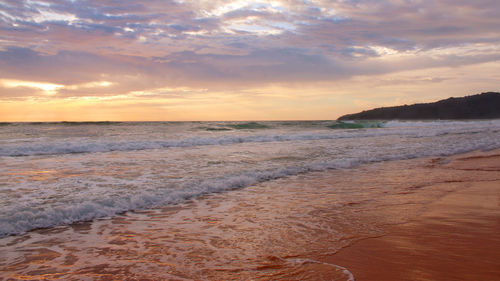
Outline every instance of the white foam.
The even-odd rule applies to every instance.
[[[493,120],[469,121],[463,120],[465,121],[457,120],[428,120],[416,121],[394,120],[388,121],[384,123],[384,128],[399,128],[404,127],[408,128],[413,127],[423,128],[436,127],[441,127],[439,128],[447,127],[472,126],[491,127],[500,125],[500,120],[497,119]]]
[[[209,137],[186,137],[175,140],[149,141],[114,141],[107,139],[74,138],[43,143],[8,143],[0,147],[0,156],[23,155],[59,154],[82,152],[124,151],[160,148],[220,145],[216,147],[182,149],[176,154],[168,150],[157,151],[140,154],[118,154],[116,164],[105,155],[89,154],[77,156],[71,155],[56,157],[42,157],[38,159],[8,158],[0,169],[0,179],[12,186],[6,186],[14,196],[0,199],[0,236],[23,233],[32,229],[68,224],[74,222],[112,216],[117,213],[166,205],[202,195],[250,186],[262,182],[307,172],[356,167],[360,164],[430,156],[444,156],[476,150],[487,150],[500,148],[500,122],[496,121],[442,123],[446,126],[433,125],[426,127],[398,127],[382,129],[315,131],[305,133],[275,132],[271,135],[237,135],[231,134]],[[29,170],[36,159],[39,170],[59,170],[80,171],[82,175],[74,177],[58,177],[53,182],[31,181],[29,173],[10,176],[5,172],[8,165],[12,165],[12,171],[22,172],[23,167]],[[177,180],[172,180],[157,170],[153,173],[155,162],[150,161],[159,157],[180,172],[174,175]],[[149,174],[127,178],[122,176],[127,170],[116,169],[123,164],[132,164],[145,169]],[[222,154],[216,160],[223,160],[223,165],[201,171],[206,163],[198,159],[204,157],[211,161],[218,153]],[[112,177],[104,173],[90,174],[89,166],[104,170],[115,169]],[[282,162],[272,162],[272,156],[290,156],[289,160]],[[242,153],[245,157],[231,158],[236,153]],[[243,144],[226,148],[224,144]],[[283,141],[298,142],[281,145]],[[245,156],[251,159],[247,164]],[[256,145],[251,143],[268,142]],[[135,186],[130,189],[123,186]]]
[[[206,194],[247,187],[257,183],[312,171],[323,171],[329,169],[338,169],[355,167],[361,164],[392,160],[409,159],[419,157],[437,155],[451,155],[479,149],[487,149],[500,148],[500,140],[490,140],[484,139],[466,144],[458,144],[454,146],[444,145],[436,145],[434,149],[428,147],[421,149],[409,146],[395,147],[398,153],[388,154],[381,152],[377,154],[367,154],[361,151],[352,158],[333,159],[328,161],[313,161],[305,164],[266,170],[245,171],[229,175],[224,175],[200,181],[186,181],[180,189],[164,189],[160,188],[140,191],[130,194],[125,193],[113,194],[82,194],[81,202],[75,202],[62,206],[28,207],[22,204],[10,209],[4,209],[0,217],[0,236],[23,233],[32,229],[68,224],[73,222],[91,220],[96,218],[107,217],[119,213],[132,210],[137,210],[165,205]]]

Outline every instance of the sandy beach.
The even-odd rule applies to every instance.
[[[248,281],[500,281],[500,1],[485,0],[467,1],[321,1],[91,0],[5,0],[0,2],[0,281],[54,280],[69,281]]]
[[[342,169],[308,173],[267,182],[238,190],[214,194],[158,210],[130,212],[108,219],[32,231],[22,235],[6,237],[1,240],[0,277],[5,280],[359,280],[493,280],[500,275],[500,150],[485,152],[478,152],[443,158],[438,157],[368,164],[352,169]]]
[[[472,177],[462,181],[453,181],[426,186],[426,188],[442,188],[446,186],[456,186],[460,189],[450,193],[428,205],[421,214],[407,223],[390,227],[385,235],[356,242],[325,259],[329,262],[346,266],[356,276],[356,280],[497,280],[500,275],[500,182],[498,178],[500,171],[500,156],[498,152],[486,155],[460,156],[453,159],[451,163],[438,167],[456,170],[483,172],[487,171],[497,175],[490,178]]]

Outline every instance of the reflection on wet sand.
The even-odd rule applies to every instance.
[[[482,252],[472,241],[487,234],[478,230],[491,229],[491,243],[498,245],[498,196],[500,187],[499,156],[497,150],[482,158],[468,155],[446,159],[439,158],[392,162],[366,165],[356,169],[331,171],[305,174],[273,181],[243,189],[208,196],[162,209],[123,214],[112,218],[29,232],[23,235],[0,239],[0,277],[12,280],[268,280],[353,280],[352,272],[358,280],[385,280],[369,278],[378,265],[393,266],[394,264],[374,263],[372,259],[386,259],[413,273],[408,280],[433,280],[434,269],[452,270],[454,262],[450,260],[431,268],[420,261],[437,252],[454,252],[453,243],[442,244],[452,238],[461,245],[462,256],[470,256],[466,261],[477,259]],[[481,216],[484,210],[475,207],[483,201],[491,217]],[[482,182],[486,188],[478,190],[477,182]],[[491,264],[495,253],[485,258]],[[425,231],[418,232],[422,227],[421,221],[425,221]],[[448,235],[465,231],[466,235]],[[491,199],[488,204],[483,200],[485,196]],[[463,198],[476,198],[471,201],[463,201]],[[403,253],[393,249],[407,249]],[[460,215],[465,210],[469,216]]]
[[[500,168],[500,154],[482,156],[461,157],[444,166],[450,169],[466,171],[491,171],[491,177],[483,177],[484,174],[477,174],[476,180],[471,179],[460,183],[444,183],[429,187],[439,189],[441,185],[460,184],[464,187],[437,200],[428,206],[421,215],[407,223],[393,226],[387,229],[387,235],[360,241],[323,260],[348,267],[354,274],[357,280],[451,280],[497,280],[500,274],[500,180],[498,180]]]

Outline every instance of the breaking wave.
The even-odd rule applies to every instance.
[[[0,237],[8,235],[20,234],[33,229],[64,225],[80,221],[86,221],[98,218],[107,217],[120,213],[163,206],[208,194],[247,187],[259,183],[309,172],[336,169],[352,168],[363,164],[386,161],[410,159],[421,157],[452,155],[477,150],[488,150],[500,148],[500,141],[485,140],[456,146],[449,146],[444,150],[440,148],[417,151],[411,148],[398,154],[386,154],[382,153],[375,156],[365,156],[358,158],[341,158],[328,161],[316,161],[303,165],[292,166],[275,169],[247,171],[203,180],[189,181],[174,189],[170,188],[136,191],[117,195],[95,195],[89,197],[87,193],[80,203],[69,203],[64,206],[46,206],[46,208],[19,206],[9,210],[4,209],[0,217]]]
[[[74,138],[61,139],[48,142],[38,141],[34,142],[16,141],[10,141],[0,145],[0,156],[22,156],[53,155],[83,153],[90,153],[120,151],[131,151],[153,149],[160,149],[180,147],[190,147],[216,145],[228,145],[242,143],[304,141],[352,138],[360,138],[397,135],[413,138],[430,137],[451,134],[459,134],[479,132],[500,130],[500,122],[494,124],[488,122],[467,126],[463,125],[458,127],[450,125],[445,127],[431,124],[425,122],[426,129],[419,128],[423,124],[415,123],[403,127],[402,122],[395,123],[387,122],[387,128],[377,129],[368,128],[354,131],[350,130],[318,131],[306,133],[286,133],[241,135],[229,134],[207,137],[191,137],[175,139],[155,140],[129,140],[125,141],[108,139]],[[208,126],[207,130],[219,130]],[[371,126],[369,122],[362,126]],[[378,122],[372,126],[379,126]],[[346,123],[348,127],[353,125]]]

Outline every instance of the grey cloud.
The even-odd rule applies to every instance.
[[[74,2],[53,0],[48,2],[52,11],[75,14],[81,21],[71,27],[90,32],[106,32],[110,37],[137,38],[141,36],[154,40],[162,39],[160,32],[173,35],[178,39],[192,39],[183,33],[187,31],[217,31],[226,20],[254,16],[261,20],[287,22],[298,29],[285,37],[289,40],[281,44],[301,48],[315,48],[319,46],[331,45],[338,50],[346,50],[355,46],[380,45],[403,51],[418,48],[427,49],[458,44],[481,42],[498,38],[500,26],[498,18],[487,15],[500,13],[500,8],[492,0],[466,1],[377,1],[372,0],[356,1],[337,1],[311,2],[289,1],[289,11],[285,10],[275,13],[255,9],[252,5],[225,13],[221,18],[202,18],[196,10],[202,9],[194,2],[180,4],[173,1],[150,0],[138,3],[134,1],[94,1],[90,0]],[[251,33],[240,31],[233,35],[218,32],[209,35],[198,36],[196,40],[206,40],[200,44],[210,45],[220,41],[225,46],[243,36],[252,37]],[[21,0],[25,5],[16,5],[20,10],[11,7],[6,13],[14,13],[23,20],[22,24],[25,32],[31,27],[35,30],[40,30],[40,25],[28,25],[29,18],[39,7],[27,4]],[[268,46],[272,48],[280,47],[279,37],[268,36],[264,38],[254,38],[250,40],[256,48],[263,48],[264,40],[269,41]],[[125,27],[134,28],[133,34],[118,35]],[[337,11],[336,15],[322,14],[323,7]],[[192,44],[183,41],[177,44]],[[53,24],[65,24],[61,22]]]
[[[365,56],[374,57],[379,56],[373,49],[361,47],[353,48],[355,47],[349,47],[344,49],[340,52],[345,56],[352,57],[367,57]]]
[[[364,0],[354,1],[287,1],[278,13],[263,11],[251,6],[228,12],[220,17],[208,16],[200,12],[225,2],[181,3],[160,0],[136,1],[107,1],[87,0],[79,1],[47,0],[49,8],[26,2],[9,0],[0,3],[0,9],[16,19],[0,18],[0,38],[13,45],[0,51],[0,78],[15,78],[65,84],[76,84],[103,79],[100,74],[104,74],[116,84],[106,89],[60,91],[63,96],[123,93],[131,89],[147,89],[169,85],[255,84],[271,82],[333,80],[362,74],[367,75],[442,66],[456,66],[498,60],[500,54],[493,51],[487,54],[471,52],[462,54],[423,56],[426,51],[448,47],[459,48],[467,44],[480,43],[497,49],[500,44],[500,7],[495,0],[387,1]],[[286,23],[295,28],[279,34],[263,36],[247,32],[228,32],[223,28],[229,20],[254,16],[258,22]],[[401,60],[396,63],[387,63],[376,59],[380,54],[373,50],[372,46],[382,46],[402,52],[410,51],[423,57]],[[74,14],[77,18],[73,23],[58,21],[36,23],[31,17],[40,13],[40,9],[49,9],[54,12]],[[329,9],[337,12],[330,14],[323,11]],[[188,31],[200,32],[191,35]]]
[[[27,48],[13,47],[8,47],[5,51],[0,51],[0,77],[5,78],[48,82],[60,84],[75,84],[98,80],[100,73],[124,73],[123,69],[124,63],[119,61],[100,56],[93,55],[88,53],[62,51],[52,55],[46,55],[39,53]],[[127,64],[126,68],[132,68],[132,64]]]

